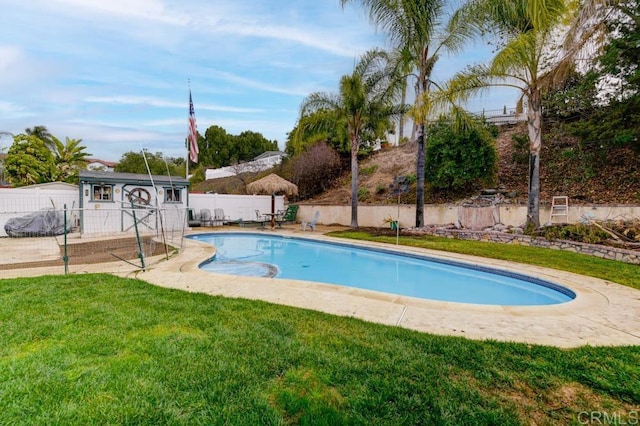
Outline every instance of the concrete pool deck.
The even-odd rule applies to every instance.
[[[520,273],[555,282],[573,290],[577,296],[573,301],[558,305],[525,307],[477,305],[435,301],[325,284],[291,280],[234,276],[210,273],[199,269],[198,265],[215,254],[215,249],[207,244],[187,239],[181,252],[169,259],[156,262],[145,272],[134,271],[130,265],[115,262],[111,269],[89,265],[82,267],[81,272],[107,271],[120,276],[134,277],[162,287],[229,297],[259,300],[318,311],[435,334],[546,345],[567,348],[582,346],[640,345],[640,291],[603,280],[551,269],[503,261],[408,247],[398,246],[399,251],[430,256],[434,258],[490,267]],[[299,226],[274,230],[249,230],[233,228],[234,232],[261,232],[331,241],[337,240],[323,235],[321,227],[315,232],[301,232]],[[0,271],[0,278],[34,276],[61,272],[59,267]],[[347,240],[350,245],[396,249],[391,245]],[[191,233],[218,232],[215,228]]]

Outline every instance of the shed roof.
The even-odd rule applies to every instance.
[[[78,190],[78,185],[73,184],[64,182],[47,182],[45,183],[35,184],[26,186],[18,187],[21,189],[36,189],[41,188],[39,189],[62,190]]]
[[[151,185],[151,180],[149,175],[145,174],[141,174],[114,172],[109,172],[86,170],[81,170],[79,173],[80,182],[95,182],[136,184],[145,185]],[[152,175],[153,183],[163,185],[169,184],[190,186],[190,182],[183,177],[160,175]]]

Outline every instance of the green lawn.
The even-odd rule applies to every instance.
[[[431,236],[401,236],[398,244],[409,246],[505,260],[552,268],[607,280],[634,288],[640,289],[640,266],[567,251],[518,245],[463,240]],[[360,240],[382,242],[396,245],[396,236],[387,236],[361,231],[337,231],[327,234],[336,237]]]
[[[159,288],[141,281],[98,274],[0,280],[0,425],[169,424],[312,424],[421,425],[444,424],[582,424],[596,412],[628,422],[637,421],[640,402],[640,347],[559,349],[532,345],[473,341],[462,338],[437,336],[263,302],[223,298]]]

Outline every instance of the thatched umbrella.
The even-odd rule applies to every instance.
[[[272,196],[271,201],[271,227],[275,227],[275,197],[276,193],[285,194],[289,196],[298,194],[298,186],[273,173],[272,173],[262,178],[248,184],[247,187],[247,193],[252,194],[269,194]]]

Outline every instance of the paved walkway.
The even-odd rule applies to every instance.
[[[572,289],[577,295],[575,300],[559,305],[532,307],[486,306],[434,301],[324,284],[278,279],[243,277],[215,274],[198,269],[198,264],[214,255],[214,248],[198,241],[187,240],[181,253],[166,261],[155,262],[146,272],[134,272],[131,266],[120,263],[111,264],[110,270],[103,265],[85,265],[82,272],[107,271],[122,276],[136,277],[158,286],[214,295],[260,300],[303,308],[436,334],[549,345],[566,348],[587,345],[640,345],[640,291],[606,281],[550,269],[496,260],[404,247],[399,250],[472,264],[479,264],[521,273],[552,281]],[[61,272],[58,267],[24,270],[0,271],[0,277],[31,276]],[[301,232],[298,227],[263,231],[331,241],[331,237],[323,236],[320,228],[315,232]],[[387,245],[352,241],[353,245],[391,247]]]

